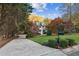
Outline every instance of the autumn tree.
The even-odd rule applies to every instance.
[[[57,33],[57,26],[61,24],[62,22],[63,24],[63,18],[62,20],[59,16],[57,19],[56,17],[53,21],[52,19],[51,21],[47,26],[48,30],[49,30],[53,33]]]
[[[45,25],[48,25],[50,23],[51,19],[45,18],[43,22],[44,22]]]

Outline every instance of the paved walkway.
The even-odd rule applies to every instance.
[[[79,51],[74,51],[76,52],[73,52],[67,55],[72,56],[79,56]]]
[[[66,55],[73,56],[79,56],[79,45],[78,45],[68,48],[62,50],[62,53],[63,51]]]
[[[13,40],[4,46],[5,47],[0,48],[0,56],[65,56],[65,54],[61,51],[59,49],[55,49],[43,46],[37,43],[27,39],[15,39]]]

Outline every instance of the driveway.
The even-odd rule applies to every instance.
[[[17,38],[19,39],[15,39],[10,42],[4,46],[5,47],[0,48],[0,56],[66,56],[66,54],[65,54],[61,51],[58,49],[51,48],[44,46],[41,45],[28,39],[23,39]]]

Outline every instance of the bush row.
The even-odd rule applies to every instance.
[[[58,44],[57,39],[54,40],[48,40],[48,42],[44,44],[47,46],[55,48],[65,48],[78,44],[72,39],[60,39]]]

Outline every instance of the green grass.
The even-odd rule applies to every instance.
[[[38,43],[43,44],[46,42],[48,42],[48,40],[52,40],[58,37],[56,36],[50,36],[44,35],[42,36],[36,36],[32,38],[29,38],[32,40]],[[68,38],[76,40],[74,41],[79,44],[79,34],[67,34],[65,35],[60,35],[60,39],[64,39]]]

